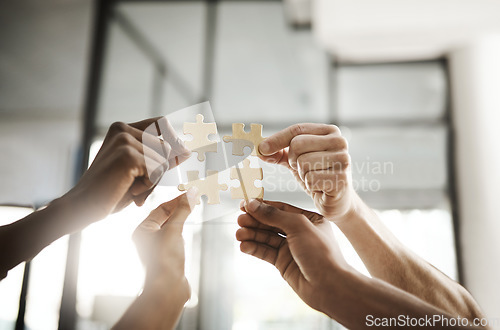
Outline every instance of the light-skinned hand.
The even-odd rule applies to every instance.
[[[312,198],[320,213],[330,221],[342,221],[355,207],[357,196],[352,186],[352,177],[347,142],[337,127],[333,125],[308,123],[293,125],[268,137],[259,146],[259,150],[263,156],[259,157],[265,161],[276,164],[280,164],[290,169],[303,188]]]
[[[182,237],[183,225],[197,202],[198,190],[192,187],[189,191],[168,202],[162,204],[150,213],[148,217],[138,226],[133,235],[133,239],[136,245],[139,256],[146,270],[146,274],[143,292],[132,304],[113,329],[174,329],[182,313],[183,308],[190,296],[190,287],[185,274],[185,259],[184,242]]]

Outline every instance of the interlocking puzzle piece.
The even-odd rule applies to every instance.
[[[190,181],[186,184],[180,184],[177,188],[181,191],[187,191],[190,187],[195,186],[199,189],[199,197],[205,194],[208,198],[208,204],[219,204],[220,200],[219,191],[221,190],[225,191],[229,187],[225,184],[219,184],[218,179],[218,171],[210,170],[206,172],[207,176],[203,179],[199,179],[199,171],[187,171],[188,181]],[[199,203],[199,198],[198,199],[198,205]]]
[[[183,128],[183,134],[189,134],[193,136],[193,140],[189,141],[185,141],[185,145],[189,150],[197,152],[199,161],[205,161],[205,152],[217,152],[217,142],[209,139],[208,136],[211,134],[217,134],[216,123],[203,123],[204,116],[200,114],[196,114],[196,123],[184,123]]]
[[[262,135],[262,125],[258,124],[251,124],[251,131],[248,133],[244,131],[244,123],[232,123],[232,136],[224,136],[223,139],[226,142],[233,142],[233,155],[244,155],[243,150],[245,146],[254,147],[251,154],[255,156],[260,154],[258,147],[261,142],[265,139]]]
[[[243,162],[243,168],[231,168],[230,179],[238,179],[240,182],[240,187],[231,187],[231,198],[236,199],[242,199],[263,198],[264,192],[263,187],[255,187],[255,180],[263,180],[263,172],[262,168],[251,168],[249,159],[245,159]],[[240,172],[241,176],[238,174],[238,170]]]

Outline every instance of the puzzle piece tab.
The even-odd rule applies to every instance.
[[[217,142],[209,139],[208,136],[211,134],[217,134],[216,123],[203,123],[204,117],[200,114],[196,114],[196,123],[184,123],[183,128],[183,134],[189,134],[193,136],[193,140],[184,142],[186,147],[190,150],[198,153],[198,157],[197,157],[199,161],[205,161],[205,152],[217,152]]]
[[[251,168],[249,159],[245,159],[243,162],[243,168],[231,168],[230,179],[236,179],[240,181],[240,187],[231,187],[231,198],[236,199],[245,199],[245,197],[248,199],[259,198],[263,198],[264,192],[263,187],[254,187],[255,180],[263,180],[263,172],[262,168]],[[238,173],[238,169],[241,175],[241,179]],[[242,187],[244,187],[244,192]]]
[[[244,131],[244,123],[232,123],[232,136],[224,136],[223,139],[226,142],[232,142],[233,144],[232,148],[233,152],[233,155],[244,155],[243,150],[245,146],[247,146],[253,149],[251,154],[255,156],[260,154],[258,147],[261,142],[265,139],[262,135],[262,125],[258,124],[251,124],[251,131],[248,133]]]
[[[220,196],[219,194],[220,190],[226,191],[228,187],[226,184],[219,184],[218,179],[218,171],[210,170],[206,171],[207,176],[203,179],[199,179],[199,171],[187,171],[188,181],[190,181],[186,184],[180,184],[177,188],[181,191],[187,191],[190,187],[195,186],[199,189],[199,196],[204,195],[208,196],[208,204],[220,204]]]

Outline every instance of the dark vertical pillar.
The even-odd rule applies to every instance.
[[[19,302],[19,308],[16,322],[15,326],[15,330],[25,330],[25,316],[27,296],[29,283],[30,269],[31,264],[28,260],[25,264],[23,277],[22,286]]]
[[[87,167],[89,159],[89,151],[96,129],[95,125],[99,96],[101,85],[106,43],[108,32],[109,20],[114,1],[110,0],[96,0],[94,3],[94,26],[87,83],[86,94],[83,116],[83,121],[84,125],[81,146],[81,160],[78,172],[79,175],[83,174]],[[76,233],[69,236],[68,249],[66,267],[60,311],[59,326],[59,330],[75,330],[77,319],[76,305],[77,299],[77,288],[80,250],[81,237],[81,233]]]

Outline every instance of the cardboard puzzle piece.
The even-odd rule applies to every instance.
[[[244,130],[244,123],[232,123],[232,136],[224,136],[223,139],[226,142],[232,142],[233,144],[232,148],[233,152],[233,155],[237,155],[241,156],[244,155],[243,148],[247,146],[253,149],[251,154],[255,156],[260,154],[258,147],[259,145],[265,138],[262,137],[262,125],[258,124],[251,124],[251,131],[247,133]]]
[[[184,123],[183,128],[183,134],[189,134],[193,136],[193,140],[187,141],[184,142],[186,147],[190,150],[198,153],[198,157],[197,157],[199,161],[205,161],[205,152],[217,152],[217,142],[209,139],[208,136],[211,134],[217,134],[216,123],[203,123],[204,117],[200,114],[196,114],[196,123]]]
[[[199,196],[206,195],[208,199],[208,204],[220,204],[220,190],[226,191],[228,187],[226,184],[219,184],[218,179],[218,171],[210,170],[206,171],[207,176],[203,179],[199,179],[199,171],[187,171],[188,181],[190,181],[186,184],[180,184],[177,188],[181,191],[187,191],[190,187],[195,186],[199,189]],[[200,203],[198,200],[198,204]]]
[[[239,168],[231,168],[230,179],[236,179],[240,181],[240,187],[231,187],[231,198],[236,199],[244,199],[263,198],[264,192],[264,187],[255,187],[255,180],[263,180],[263,172],[262,168],[251,168],[249,159],[245,159],[243,162],[243,167],[238,169]],[[239,177],[238,171],[240,172],[241,178]]]

